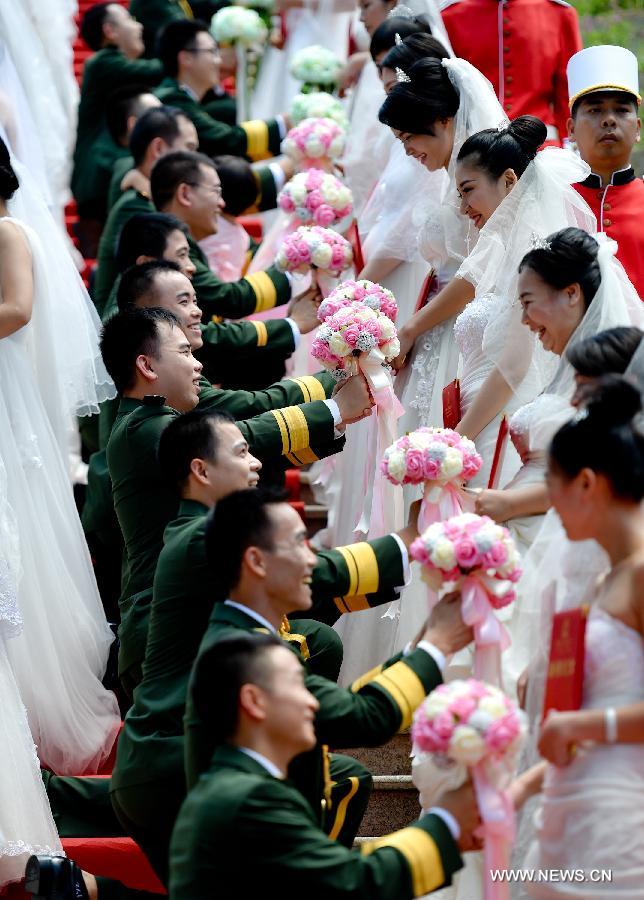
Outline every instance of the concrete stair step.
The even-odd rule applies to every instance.
[[[373,791],[364,817],[358,833],[360,837],[379,837],[405,827],[417,820],[420,813],[418,794],[410,775],[374,775]]]
[[[371,748],[363,748],[339,749],[338,752],[355,757],[375,775],[411,775],[411,761],[410,757],[411,741],[408,733],[394,735],[385,745]]]

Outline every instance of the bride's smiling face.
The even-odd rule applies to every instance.
[[[473,157],[468,157],[456,164],[456,183],[460,201],[460,213],[470,219],[477,229],[481,229],[486,223],[517,182],[517,177],[513,169],[508,169],[496,178],[475,163]]]
[[[454,134],[454,122],[452,118],[436,121],[433,125],[434,135],[406,133],[393,129],[394,134],[403,144],[406,154],[414,158],[422,165],[430,171],[436,171],[442,168],[446,168],[452,155]]]
[[[522,321],[532,332],[536,333],[544,348],[558,355],[562,355],[571,336],[583,318],[585,310],[585,303],[579,284],[572,284],[562,289],[555,288],[548,284],[532,269],[526,266],[519,274],[518,287],[519,300],[522,306]]]

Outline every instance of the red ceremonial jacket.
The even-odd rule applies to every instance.
[[[592,209],[597,219],[598,231],[603,231],[618,243],[617,256],[642,300],[644,299],[644,180],[635,176],[633,168],[629,167],[613,173],[610,184],[602,186],[601,179],[598,175],[592,174],[582,183],[575,185],[576,189]]]
[[[550,128],[548,138],[557,140],[551,126],[557,127],[560,142],[567,136],[566,122],[569,114],[566,66],[571,56],[582,48],[577,13],[571,5],[563,0],[445,0],[440,10],[456,56],[466,59],[482,72],[492,84],[510,120],[525,114],[537,116]]]

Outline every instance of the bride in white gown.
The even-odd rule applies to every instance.
[[[95,772],[110,751],[119,727],[120,718],[116,698],[101,685],[113,636],[107,625],[64,461],[71,416],[98,410],[99,401],[114,394],[98,352],[98,327],[82,284],[48,211],[23,168],[11,163],[4,143],[0,143],[0,457],[6,469],[8,502],[14,511],[21,566],[18,584],[18,607],[25,627],[6,648],[42,764],[63,775]]]
[[[638,391],[623,381],[599,385],[586,410],[558,432],[550,450],[549,483],[552,502],[571,542],[596,540],[610,559],[610,568],[604,579],[582,599],[592,603],[586,633],[583,696],[581,710],[551,714],[542,727],[538,746],[549,765],[540,765],[521,776],[515,786],[518,801],[541,791],[540,805],[536,818],[536,839],[522,865],[527,869],[573,869],[611,871],[610,881],[551,881],[526,885],[529,895],[539,898],[571,897],[640,898],[644,879],[644,831],[641,824],[644,795],[644,613],[641,584],[644,573],[644,524],[641,504],[644,493],[644,439],[631,422],[640,405]]]

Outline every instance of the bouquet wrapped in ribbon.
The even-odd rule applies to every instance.
[[[324,90],[330,93],[336,88],[342,68],[341,60],[330,50],[320,45],[311,45],[301,49],[294,55],[290,65],[290,72],[294,79],[302,82],[301,92],[305,94]]]
[[[381,470],[387,479],[397,485],[411,484],[415,485],[424,484],[424,493],[419,516],[419,532],[425,531],[432,522],[443,520],[462,513],[470,504],[462,489],[463,484],[476,475],[481,468],[482,460],[471,440],[450,429],[435,427],[421,427],[400,438],[386,450],[381,463]]]
[[[282,152],[302,168],[309,168],[323,166],[328,170],[333,166],[333,161],[342,156],[345,146],[345,130],[330,118],[311,118],[303,120],[292,128],[288,133],[281,146]]]
[[[351,191],[333,175],[312,167],[307,171],[298,173],[283,187],[278,196],[278,205],[284,211],[290,214],[304,225],[311,224],[326,228],[339,225],[344,220],[348,220],[353,208],[353,199]]]
[[[276,256],[275,263],[279,271],[303,274],[307,274],[312,270],[318,270],[331,277],[337,277],[352,265],[353,255],[350,243],[336,232],[330,229],[317,226],[310,227],[302,226],[284,237]]]
[[[495,615],[495,611],[504,608],[516,599],[515,584],[520,578],[519,556],[509,531],[488,517],[463,512],[446,520],[432,523],[411,545],[410,555],[422,565],[422,578],[435,593],[460,590],[463,621],[474,628],[474,676],[495,684],[501,684],[501,652],[509,646],[510,640],[505,628]]]
[[[513,805],[507,791],[515,770],[519,753],[527,731],[526,717],[513,701],[497,688],[474,679],[452,681],[435,689],[416,710],[412,727],[412,738],[416,755],[431,754],[435,763],[441,768],[459,766],[463,769],[463,781],[471,773],[482,821],[481,831],[484,842],[486,876],[485,881],[485,900],[504,900],[510,896],[508,883],[493,882],[490,873],[494,869],[508,869],[515,828]]]
[[[298,125],[303,120],[307,118],[323,118],[332,120],[346,132],[348,128],[348,118],[342,103],[336,98],[325,91],[305,94],[297,94],[292,101],[290,111],[290,118],[294,125]]]
[[[394,322],[398,307],[392,294],[379,285],[369,282],[347,281],[336,288],[320,305],[319,317],[324,321],[316,333],[311,352],[312,356],[338,380],[360,373],[367,379],[376,407],[376,414],[373,427],[377,434],[369,436],[365,444],[364,493],[365,501],[357,530],[367,533],[373,538],[397,529],[402,523],[402,497],[378,474],[378,464],[385,447],[390,444],[396,433],[396,423],[403,410],[395,396],[389,364],[399,352],[399,343]]]

